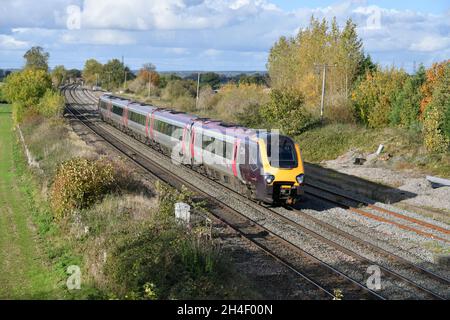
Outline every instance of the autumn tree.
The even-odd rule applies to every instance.
[[[97,84],[98,86],[98,80],[99,80],[103,70],[103,66],[101,63],[94,59],[90,59],[85,62],[85,64],[82,73],[83,78],[86,84],[92,85]]]
[[[347,99],[357,78],[364,71],[364,63],[367,62],[362,47],[362,43],[357,34],[355,25],[350,18],[343,28],[339,27],[335,18],[329,24],[325,19],[321,20],[312,17],[309,26],[302,30],[293,38],[282,37],[271,49],[267,66],[272,87],[279,90],[293,92],[303,95],[305,106],[309,111],[317,114],[320,102],[322,81],[321,76],[322,68],[318,68],[315,64],[337,66],[328,70],[327,79],[327,103],[332,108]],[[331,116],[332,112],[327,114]]]
[[[442,72],[434,83],[434,86],[430,101],[426,106],[423,123],[424,131],[424,143],[428,150],[434,152],[448,152],[450,144],[450,60],[439,64],[439,72]],[[437,64],[435,65],[427,72],[427,76],[431,73],[435,73]]]
[[[68,77],[66,76],[68,75],[67,71],[63,65],[59,65],[54,68],[53,69],[51,73],[51,77],[53,85],[56,87],[58,87],[67,80]]]
[[[49,53],[45,52],[43,48],[39,46],[35,46],[28,50],[24,55],[25,61],[26,59],[25,68],[28,69],[34,69],[48,71],[48,65]]]
[[[154,87],[158,87],[160,82],[160,77],[157,71],[156,70],[156,66],[151,63],[147,63],[142,66],[143,67],[139,70],[137,78],[144,84],[148,84],[150,81],[150,84]]]
[[[392,69],[379,70],[372,73],[367,73],[365,79],[361,81],[352,93],[352,99],[356,114],[361,122],[372,128],[379,128],[389,125],[394,102],[396,100],[398,92],[402,89],[407,78],[407,74],[402,70],[391,68]]]
[[[450,60],[439,63],[434,63],[431,68],[426,71],[426,80],[423,84],[421,88],[421,92],[423,96],[423,98],[421,102],[420,109],[421,116],[424,116],[427,106],[431,103],[434,89],[436,85],[443,77],[445,72],[445,67],[449,64]]]

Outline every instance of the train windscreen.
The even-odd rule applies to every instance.
[[[265,140],[267,149],[267,155],[271,166],[277,168],[296,168],[298,165],[298,161],[294,142],[289,138],[285,136],[271,134],[267,136]]]

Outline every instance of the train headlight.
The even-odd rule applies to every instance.
[[[273,183],[275,179],[275,176],[271,175],[265,175],[264,178],[266,183],[269,185]]]
[[[301,174],[296,177],[297,182],[301,185],[304,183],[304,174]]]

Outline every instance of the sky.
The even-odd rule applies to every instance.
[[[121,58],[132,69],[139,69],[144,63],[151,62],[161,71],[193,70],[206,71],[264,71],[270,48],[280,36],[293,36],[308,24],[311,15],[330,19],[335,15],[341,27],[349,17],[358,24],[358,35],[363,39],[365,52],[370,54],[374,61],[384,66],[394,65],[411,71],[421,63],[428,66],[435,62],[450,58],[450,0],[419,1],[327,0],[308,1],[300,0],[96,0],[0,0],[0,68],[20,68],[24,65],[23,54],[32,46],[39,45],[50,53],[50,67],[63,64],[68,68],[82,68],[86,59],[94,58],[104,63],[113,58]]]

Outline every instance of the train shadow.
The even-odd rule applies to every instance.
[[[325,186],[331,191],[335,191],[344,195],[357,196],[369,204],[373,204],[377,202],[381,202],[389,204],[393,204],[408,199],[415,198],[418,194],[371,181],[369,181],[359,177],[347,174],[331,169],[321,167],[315,164],[305,163],[305,174],[307,178],[307,183],[311,183],[312,185]]]

